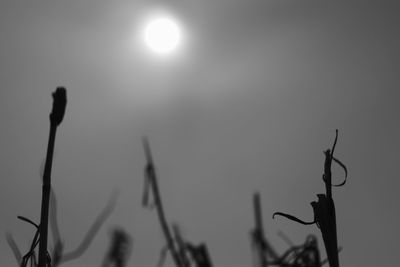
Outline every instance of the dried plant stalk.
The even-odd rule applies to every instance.
[[[186,245],[187,249],[191,255],[192,258],[196,264],[196,267],[213,267],[213,265],[210,257],[208,251],[207,247],[205,243],[202,243],[196,246],[197,245],[193,245],[187,241]]]
[[[143,201],[143,205],[146,206],[148,205],[148,201],[149,191],[151,189],[154,199],[154,204],[156,208],[162,230],[164,234],[165,238],[167,242],[167,246],[177,267],[184,267],[184,266],[180,258],[174,243],[174,241],[166,220],[164,211],[159,190],[153,160],[151,154],[150,147],[147,138],[143,138],[143,144],[147,162],[145,170],[145,188]]]
[[[83,239],[76,249],[69,252],[64,253],[64,247],[59,233],[57,219],[57,211],[56,198],[54,193],[52,189],[52,201],[51,224],[51,228],[53,233],[53,237],[55,246],[53,253],[52,262],[52,266],[55,267],[62,263],[76,259],[80,257],[88,248],[101,227],[107,219],[111,214],[115,207],[117,197],[116,193],[112,194],[112,195],[107,204],[100,213],[95,220],[85,235]]]
[[[255,247],[257,251],[258,256],[260,265],[264,267],[268,266],[271,261],[276,261],[279,257],[277,253],[272,246],[265,237],[263,223],[260,196],[258,192],[253,194],[253,199],[254,215],[255,227],[251,233],[252,242]],[[271,259],[270,262],[268,259]]]
[[[338,130],[336,130],[336,135],[334,143],[331,149],[324,151],[325,157],[323,180],[325,184],[325,194],[317,194],[318,200],[311,202],[314,213],[314,220],[311,222],[305,222],[289,214],[279,212],[275,212],[272,216],[279,215],[294,221],[307,225],[316,223],[321,231],[330,267],[339,267],[339,260],[338,253],[336,219],[334,202],[332,196],[332,186],[343,186],[346,182],[347,174],[347,170],[346,166],[333,156],[337,141],[338,135]],[[337,185],[332,185],[332,176],[331,167],[333,161],[343,168],[345,172],[345,178],[343,182]]]
[[[181,234],[181,232],[178,225],[176,224],[172,224],[172,229],[174,233],[175,240],[176,246],[177,244],[177,249],[182,265],[186,267],[190,267],[190,262],[187,256],[187,251],[185,242]]]
[[[65,111],[67,99],[66,98],[66,89],[63,87],[58,87],[53,94],[53,106],[52,111],[50,115],[50,130],[47,151],[44,172],[43,176],[42,199],[41,213],[40,230],[39,253],[39,258],[38,267],[46,267],[47,263],[47,245],[48,225],[49,203],[50,194],[51,188],[51,173],[55,140],[57,127],[59,126],[63,119]]]

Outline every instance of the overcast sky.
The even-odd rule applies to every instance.
[[[214,266],[229,267],[253,266],[249,233],[253,226],[252,193],[261,192],[266,236],[280,253],[289,248],[277,233],[282,230],[295,244],[302,244],[309,233],[317,234],[321,251],[325,254],[320,234],[316,226],[304,226],[279,218],[271,220],[274,211],[288,212],[306,220],[312,219],[312,209],[309,203],[317,199],[316,194],[325,192],[321,178],[324,158],[322,151],[332,146],[336,127],[340,133],[335,155],[349,168],[348,182],[343,188],[334,189],[339,245],[343,247],[340,257],[341,266],[396,266],[400,219],[398,206],[400,182],[397,168],[400,145],[399,105],[400,71],[399,5],[394,1],[348,1],[340,3],[324,1],[248,0],[223,0],[107,1],[103,0],[45,1],[2,0],[0,4],[0,220],[0,266],[18,266],[4,236],[11,231],[22,252],[26,252],[34,232],[31,226],[18,220],[16,215],[24,215],[39,223],[41,194],[41,166],[45,157],[53,92],[57,86],[66,86],[68,97],[66,115],[57,133],[52,179],[58,202],[60,228],[67,251],[75,248],[114,190],[120,191],[117,206],[86,253],[80,259],[61,265],[67,267],[100,266],[109,244],[110,231],[115,226],[123,227],[135,240],[128,266],[152,267],[156,265],[160,250],[165,243],[155,212],[141,207],[144,159],[141,137],[148,134],[159,174],[159,184],[168,220],[180,224],[185,237],[195,243],[206,241]],[[158,58],[145,49],[140,35],[145,17],[160,6],[175,15],[183,27],[184,41],[180,50],[167,58]],[[335,167],[334,180],[341,181],[343,173]],[[169,257],[165,266],[174,266]]]

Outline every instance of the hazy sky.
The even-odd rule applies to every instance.
[[[253,226],[252,193],[261,192],[266,235],[280,253],[288,248],[277,233],[282,230],[294,243],[301,244],[309,233],[320,235],[316,226],[303,226],[280,218],[272,220],[273,211],[287,212],[307,220],[313,217],[310,203],[325,189],[321,179],[324,157],[322,151],[332,146],[336,127],[340,130],[336,155],[349,169],[348,184],[334,191],[338,231],[338,244],[344,248],[340,254],[341,266],[392,266],[396,264],[400,221],[397,190],[400,186],[398,169],[400,142],[399,108],[400,68],[399,4],[394,1],[344,1],[340,3],[324,1],[246,0],[103,1],[98,0],[52,1],[3,0],[0,4],[0,217],[0,266],[18,266],[5,239],[6,230],[11,232],[22,251],[26,252],[34,232],[31,226],[18,220],[16,215],[25,215],[38,223],[40,215],[41,187],[41,166],[45,156],[53,91],[58,86],[66,86],[68,95],[66,115],[57,133],[52,179],[58,202],[60,227],[67,251],[75,248],[114,190],[120,193],[116,208],[86,253],[80,259],[61,265],[67,267],[100,266],[109,244],[109,232],[115,226],[121,226],[135,239],[129,266],[155,267],[161,247],[165,244],[155,211],[141,208],[144,158],[140,139],[144,134],[149,136],[159,176],[159,185],[169,221],[179,223],[186,238],[194,242],[206,241],[215,266],[228,267],[252,266],[249,231]],[[140,36],[146,16],[159,7],[167,9],[179,19],[184,29],[184,42],[181,50],[168,58],[158,58],[145,49]],[[342,180],[342,171],[335,167],[333,179]],[[169,257],[165,266],[174,266]],[[325,254],[321,240],[320,249]]]

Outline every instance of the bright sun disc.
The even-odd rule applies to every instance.
[[[150,49],[159,54],[168,54],[172,52],[178,45],[181,37],[179,28],[176,22],[174,22],[171,18],[163,17],[159,17],[149,22],[145,29],[145,34],[144,38],[147,45]]]

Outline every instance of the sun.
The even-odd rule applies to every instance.
[[[169,54],[173,52],[177,49],[180,44],[181,40],[181,31],[179,26],[176,20],[171,17],[165,16],[159,16],[150,20],[145,27],[144,34],[144,40],[147,46],[154,52],[158,54],[163,55]]]

